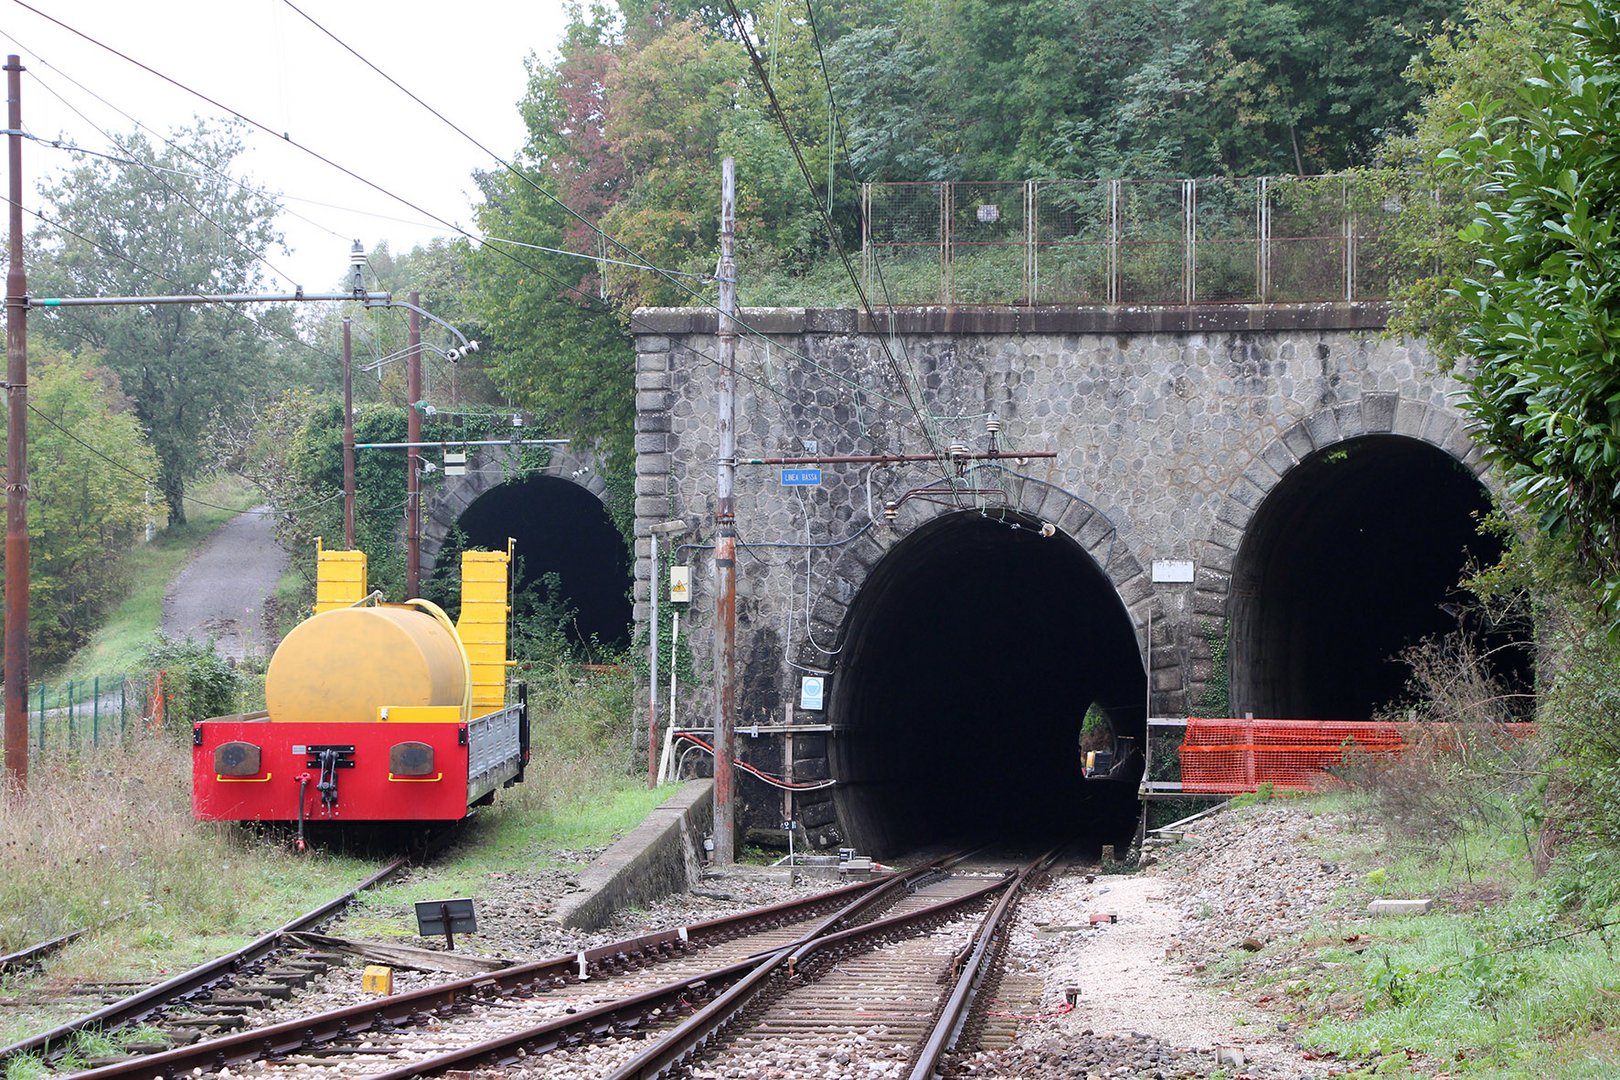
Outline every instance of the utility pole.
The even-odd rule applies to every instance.
[[[14,54],[7,56],[9,184],[9,260],[5,298],[7,361],[8,435],[6,494],[7,511],[4,631],[4,767],[7,780],[19,790],[26,789],[28,768],[29,610],[30,552],[27,521],[28,481],[26,423],[27,399],[27,290],[23,245],[22,127],[20,93],[21,58]]]
[[[718,271],[719,293],[717,334],[721,351],[721,373],[718,397],[718,468],[715,522],[718,530],[714,552],[716,579],[716,620],[714,639],[715,703],[714,726],[714,863],[721,866],[734,864],[735,805],[733,801],[736,703],[735,668],[736,599],[735,504],[733,490],[736,451],[734,422],[736,385],[737,307],[735,248],[735,161],[729,155],[722,162],[721,253]]]
[[[412,598],[420,596],[420,539],[419,484],[420,450],[413,446],[407,450],[407,488],[406,513],[407,561],[406,596]],[[421,327],[419,315],[413,310],[409,313],[407,353],[407,442],[416,444],[421,442],[421,419],[420,406],[422,398],[420,348],[421,344]],[[419,293],[412,289],[409,299],[413,307],[419,304]]]
[[[344,531],[346,548],[352,551],[355,547],[355,509],[356,489],[355,466],[355,439],[353,425],[351,319],[345,316],[342,322],[342,382],[344,419],[343,452]]]

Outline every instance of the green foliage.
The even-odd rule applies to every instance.
[[[1560,0],[1466,0],[1459,17],[1449,20],[1427,41],[1426,55],[1416,56],[1404,75],[1422,94],[1409,126],[1388,131],[1376,157],[1394,169],[1406,189],[1378,198],[1400,204],[1401,213],[1386,222],[1387,241],[1415,266],[1428,269],[1404,281],[1391,330],[1413,336],[1421,335],[1443,361],[1454,362],[1463,355],[1457,332],[1469,313],[1451,288],[1454,279],[1469,269],[1473,253],[1460,235],[1473,214],[1474,195],[1458,173],[1437,159],[1456,145],[1463,110],[1475,101],[1501,101],[1508,112],[1526,108],[1516,93],[1557,38],[1555,15]]]
[[[1613,211],[1620,198],[1620,154],[1614,146],[1615,117],[1620,114],[1620,22],[1607,2],[1575,0],[1564,46],[1541,62],[1539,73],[1523,88],[1517,113],[1506,113],[1495,101],[1460,107],[1472,131],[1458,150],[1445,155],[1483,195],[1464,237],[1473,252],[1473,267],[1457,282],[1457,298],[1468,312],[1459,343],[1474,359],[1467,403],[1507,480],[1511,496],[1536,516],[1539,527],[1555,537],[1567,536],[1599,594],[1611,633],[1620,633],[1620,372],[1615,305],[1620,249]]]
[[[1405,965],[1396,968],[1387,955],[1382,958],[1384,966],[1374,969],[1368,981],[1365,1005],[1369,1010],[1382,1006],[1405,1007],[1421,1003],[1425,993],[1421,986],[1418,971]]]
[[[489,336],[488,372],[522,407],[546,410],[560,430],[600,443],[616,463],[629,459],[634,373],[627,331],[637,305],[711,305],[719,202],[718,158],[737,158],[740,288],[747,303],[850,303],[853,297],[815,204],[827,204],[847,246],[857,244],[859,181],[1197,176],[1236,172],[1325,171],[1365,161],[1378,137],[1399,125],[1423,89],[1397,76],[1412,61],[1429,62],[1418,38],[1441,18],[1461,15],[1461,0],[1385,0],[1344,8],[1292,0],[1158,0],[1145,8],[1086,0],[828,1],[808,9],[791,0],[766,0],[747,9],[747,26],[782,112],[779,121],[723,6],[620,3],[621,20],[602,5],[577,6],[555,60],[532,60],[522,111],[528,135],[515,171],[483,175],[479,227],[494,240],[466,257],[474,288],[466,312]],[[936,260],[883,268],[895,296],[935,295]],[[965,261],[956,277],[963,298],[993,303],[1005,268],[986,266],[984,296]],[[812,176],[808,189],[780,124],[789,128]],[[674,271],[666,274],[598,261],[602,257]]]
[[[1620,643],[1604,629],[1612,624],[1612,613],[1600,604],[1575,552],[1573,537],[1541,534],[1521,520],[1504,516],[1492,523],[1511,539],[1499,564],[1474,577],[1469,583],[1495,618],[1516,617],[1532,621],[1536,631],[1538,676],[1536,718],[1549,743],[1550,760],[1537,790],[1538,865],[1569,847],[1576,853],[1610,848],[1620,841],[1620,733],[1613,721],[1620,699],[1613,673],[1620,668]]]
[[[1204,635],[1210,651],[1210,673],[1199,702],[1199,707],[1207,717],[1226,717],[1229,713],[1230,672],[1228,658],[1228,639],[1225,625],[1211,622],[1204,626]]]
[[[991,0],[953,0],[947,3],[906,2],[874,11],[866,5],[838,4],[826,15],[829,69],[844,109],[851,161],[861,179],[891,180],[1133,176],[1151,177],[1325,172],[1364,162],[1381,134],[1399,125],[1418,97],[1418,88],[1398,78],[1409,62],[1424,55],[1419,39],[1438,21],[1461,12],[1456,0],[1391,0],[1353,5],[1312,5],[1290,0],[1163,0],[1143,6],[1084,0],[1002,3]]]
[[[308,551],[318,536],[330,547],[340,546],[343,535],[343,412],[340,400],[322,399],[303,391],[292,391],[268,407],[237,460],[244,474],[255,481],[281,514],[277,534],[289,551]],[[405,578],[403,542],[407,459],[403,450],[357,450],[355,455],[356,547],[367,552],[370,583],[389,597],[402,597]],[[421,432],[424,441],[445,443],[481,439],[510,430],[510,410],[482,407],[422,417]],[[354,423],[356,444],[405,441],[409,425],[405,407],[374,405],[358,408]],[[530,447],[520,450],[505,479],[515,479],[545,468],[550,459],[549,448]],[[418,488],[423,497],[444,480],[441,469],[421,475]],[[442,553],[439,563],[455,574],[458,548]],[[429,448],[422,453],[423,462],[437,466],[441,453]],[[423,589],[429,599],[438,599],[432,588],[444,590],[444,582]],[[306,560],[301,566],[313,574],[313,565]]]
[[[30,415],[28,427],[30,496],[30,646],[36,663],[45,669],[61,663],[89,638],[128,583],[124,555],[163,514],[162,498],[136,477],[157,475],[157,460],[112,373],[103,367],[47,350],[36,350],[31,358]]]
[[[191,726],[198,721],[236,712],[243,681],[239,671],[219,655],[211,643],[176,639],[160,635],[147,652],[145,659],[149,669],[163,672],[163,688],[166,701],[166,720],[173,730],[184,732],[188,740]]]
[[[167,293],[244,293],[258,291],[265,274],[259,256],[281,241],[272,224],[280,206],[255,188],[227,179],[243,146],[236,127],[199,124],[160,149],[137,131],[119,141],[129,158],[155,163],[150,169],[104,158],[86,159],[43,192],[60,227],[43,227],[34,238],[38,253],[30,269],[30,286],[36,296],[107,296],[148,294],[158,274]],[[131,306],[46,309],[35,322],[37,332],[71,350],[96,349],[117,376],[158,456],[158,481],[172,522],[185,521],[184,489],[204,465],[212,424],[243,409],[255,389],[267,385],[271,372],[264,327],[291,336],[291,314],[284,306],[251,313],[221,305],[167,305],[144,309]]]

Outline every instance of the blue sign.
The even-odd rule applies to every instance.
[[[781,485],[786,486],[819,486],[821,482],[821,471],[818,467],[813,469],[782,469],[781,474]]]
[[[801,689],[800,710],[822,710],[824,697],[824,678],[819,676],[802,676],[801,681]]]

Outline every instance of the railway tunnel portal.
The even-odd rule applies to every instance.
[[[1043,536],[1038,519],[1020,515],[963,511],[941,516],[898,543],[873,571],[851,608],[827,713],[836,809],[856,847],[877,852],[903,850],[968,835],[1029,835],[1065,829],[1089,814],[1128,832],[1134,815],[1120,803],[1118,785],[1086,784],[1081,773],[1081,736],[1087,718],[1141,744],[1146,686],[1129,617],[1108,577],[1068,535]]]
[[[1460,385],[1431,361],[1422,342],[1384,336],[1384,304],[1228,305],[1170,308],[893,309],[876,320],[848,310],[745,309],[738,358],[737,448],[739,758],[762,774],[739,777],[740,816],[766,833],[790,817],[818,847],[854,843],[881,853],[921,839],[1061,821],[1102,833],[1114,826],[1101,791],[1078,780],[1081,729],[1091,705],[1117,736],[1137,737],[1147,716],[1274,714],[1364,720],[1405,685],[1397,652],[1417,637],[1457,626],[1457,580],[1468,561],[1492,558],[1491,541],[1476,534],[1493,482],[1455,404]],[[655,577],[668,618],[667,568],[651,566],[652,526],[686,528],[659,545],[690,569],[690,606],[680,609],[681,633],[699,674],[676,698],[676,725],[701,731],[712,724],[713,524],[719,355],[713,312],[661,308],[637,313],[636,620],[646,624]],[[789,484],[770,458],[820,458],[818,484]],[[1001,450],[1051,451],[1052,459],[992,460],[951,455],[950,445],[985,451],[994,439]],[[917,454],[924,460],[884,465],[839,456]],[[824,700],[805,693],[805,679],[822,679]],[[1505,675],[1526,679],[1527,663],[1512,663]]]
[[[450,477],[425,500],[424,573],[430,576],[438,565],[457,565],[449,556],[464,547],[503,550],[509,537],[516,541],[513,580],[519,615],[541,613],[577,644],[617,650],[629,645],[632,626],[630,551],[612,517],[609,489],[600,475],[600,463],[593,454],[552,448],[539,463],[516,447],[482,447],[470,456],[465,475]]]

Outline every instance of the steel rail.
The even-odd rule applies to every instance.
[[[960,974],[910,1072],[910,1080],[934,1080],[946,1054],[954,1049],[998,947],[1005,942],[1005,931],[1011,914],[1031,878],[1049,869],[1059,856],[1061,848],[1055,848],[1021,870],[1013,884],[1001,897],[983,922]]]
[[[34,1036],[0,1048],[0,1068],[20,1054],[37,1053],[50,1060],[65,1051],[64,1043],[74,1034],[89,1029],[104,1031],[141,1020],[172,1003],[195,994],[231,976],[245,966],[263,958],[275,948],[284,934],[307,929],[324,921],[349,904],[361,892],[395,875],[409,863],[408,859],[401,857],[342,895],[253,940],[243,947],[206,962],[163,982]]]
[[[0,957],[0,975],[12,974],[19,970],[35,966],[48,956],[90,931],[83,927],[24,948]]]
[[[884,892],[890,882],[878,879],[668,930],[613,942],[592,948],[356,1004],[266,1027],[243,1031],[153,1054],[142,1055],[74,1075],[85,1080],[184,1075],[198,1069],[209,1071],[318,1046],[345,1036],[446,1011],[466,1001],[560,986],[580,980],[580,976],[610,973],[730,940],[759,929],[769,929],[835,907],[829,923],[868,906],[868,894]],[[676,984],[676,996],[689,990],[690,982],[725,978],[728,971],[745,972],[760,961],[754,956]],[[605,1007],[566,1018],[582,1028],[609,1010]]]
[[[801,973],[805,961],[817,953],[882,940],[894,933],[921,925],[930,925],[960,909],[977,904],[996,891],[1006,890],[1015,878],[1009,875],[958,897],[952,897],[920,911],[896,915],[821,936],[801,944],[784,946],[693,1016],[611,1074],[609,1080],[655,1080],[681,1064],[757,1004],[766,987]]]
[[[595,1038],[637,1029],[652,1015],[687,1002],[694,992],[727,987],[776,954],[780,949],[752,955],[743,960],[579,1011],[567,1016],[380,1073],[368,1074],[369,1080],[403,1080],[436,1075],[450,1070],[508,1065]],[[782,949],[791,949],[866,911],[914,879],[938,868],[936,864],[890,878],[830,892],[821,897],[857,895]],[[773,910],[799,903],[790,901],[787,905],[772,905]]]

